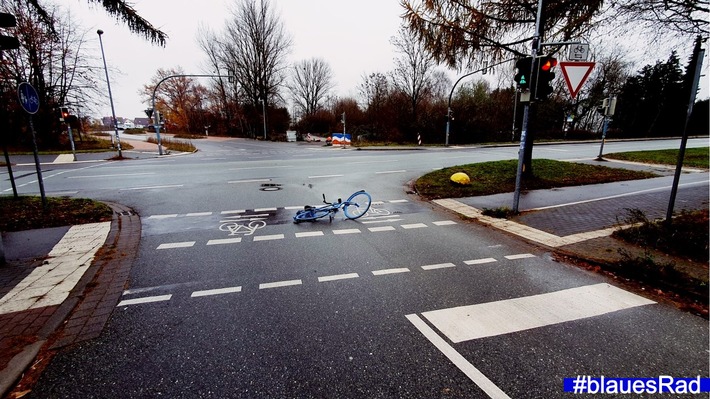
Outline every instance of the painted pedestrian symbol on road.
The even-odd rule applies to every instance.
[[[35,114],[39,109],[39,97],[36,91],[33,86],[26,82],[23,82],[19,84],[17,91],[18,91],[18,98],[20,103],[22,107],[27,113],[31,114]]]

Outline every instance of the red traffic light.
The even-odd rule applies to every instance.
[[[556,58],[546,57],[541,60],[542,62],[540,67],[542,71],[549,71],[556,66],[557,66],[558,63]]]

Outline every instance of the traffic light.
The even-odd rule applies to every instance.
[[[516,74],[514,80],[522,92],[529,89],[532,78],[530,75],[532,71],[532,65],[533,57],[525,57],[517,60],[515,66],[516,70]]]
[[[66,122],[70,115],[68,109],[68,108],[61,108],[60,111],[60,121],[64,122],[65,120]]]
[[[552,87],[551,83],[555,76],[553,69],[557,64],[557,58],[546,56],[542,56],[537,58],[536,67],[537,74],[536,85],[534,92],[534,98],[538,100],[545,100],[552,93],[554,88]]]
[[[4,35],[0,35],[0,50],[5,50],[16,49],[20,47],[19,41],[17,37]],[[11,14],[7,13],[0,13],[0,28],[9,28],[16,27],[17,23],[15,16]]]

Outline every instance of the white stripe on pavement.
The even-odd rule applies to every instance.
[[[188,242],[166,243],[165,243],[158,246],[157,249],[159,250],[164,249],[185,248],[192,247],[197,242],[193,241]]]
[[[446,268],[450,268],[455,267],[455,264],[451,263],[444,263],[440,264],[437,264],[421,266],[422,270],[432,270]]]
[[[480,259],[470,260],[464,261],[465,264],[470,265],[474,265],[490,263],[496,262],[497,260],[493,258],[484,258]]]
[[[372,274],[376,276],[403,273],[410,272],[410,268],[393,268],[391,269],[386,269],[376,270],[372,271]]]
[[[453,343],[500,335],[597,316],[630,308],[652,304],[656,302],[605,283],[601,283],[542,294],[479,304],[439,310],[422,313],[424,317]]]
[[[219,295],[231,293],[237,293],[241,292],[242,288],[240,285],[235,287],[229,287],[225,288],[208,290],[196,291],[191,294],[191,297],[199,297]]]
[[[217,239],[209,240],[206,245],[221,245],[239,243],[243,240],[240,236],[236,238],[221,239]]]
[[[472,381],[478,386],[492,399],[511,399],[507,395],[480,371],[476,368],[433,330],[419,317],[415,314],[406,315],[406,318],[440,351],[458,368]]]
[[[318,281],[320,282],[324,282],[340,280],[346,279],[359,278],[359,275],[356,273],[350,273],[346,274],[334,275],[318,277]]]
[[[297,280],[280,281],[268,283],[263,283],[259,285],[259,290],[264,289],[277,288],[297,285],[301,285],[303,281],[299,279]]]
[[[171,299],[172,295],[168,295],[156,296],[131,299],[124,300],[118,303],[117,307],[149,303],[168,301]]]

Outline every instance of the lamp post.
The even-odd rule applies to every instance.
[[[119,135],[117,124],[117,118],[116,120],[115,110],[113,102],[109,78],[103,47],[102,38],[103,31],[99,29],[97,32],[99,38],[102,55],[106,77],[110,103],[112,112],[112,118],[116,140],[117,147],[118,153],[118,157],[122,159],[122,153]]]

